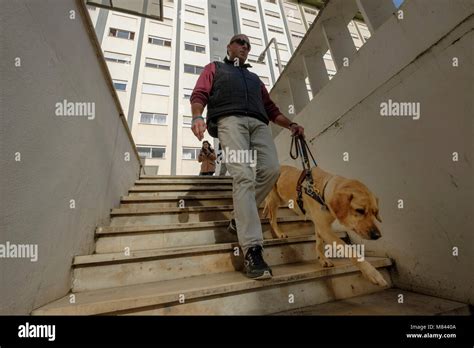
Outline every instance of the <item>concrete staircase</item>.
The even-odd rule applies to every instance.
[[[348,260],[337,259],[333,268],[322,268],[316,260],[313,223],[306,221],[284,206],[279,209],[279,224],[290,238],[283,240],[272,239],[268,219],[261,218],[265,238],[264,258],[273,268],[274,276],[271,280],[257,281],[248,279],[241,273],[243,256],[238,250],[237,238],[226,231],[232,208],[232,177],[164,176],[142,176],[129,191],[129,195],[122,198],[120,207],[111,211],[111,222],[109,226],[99,226],[96,230],[96,249],[94,254],[75,257],[73,263],[73,279],[71,293],[60,299],[33,311],[33,315],[152,314],[272,314],[378,292],[384,290],[368,282]],[[368,257],[369,261],[382,272],[391,287],[391,280],[388,270],[392,260],[382,257]],[[349,241],[349,236],[343,231],[339,236]]]

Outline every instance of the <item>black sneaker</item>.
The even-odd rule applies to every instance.
[[[253,247],[249,248],[245,256],[244,263],[246,276],[253,279],[268,279],[272,277],[272,271],[270,267],[266,263],[263,259],[262,252],[262,247],[257,245]]]
[[[230,223],[227,230],[228,232],[234,235],[237,235],[237,230],[236,223],[235,219],[231,219]]]

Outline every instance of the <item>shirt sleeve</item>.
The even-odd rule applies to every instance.
[[[276,105],[271,99],[264,83],[262,81],[261,83],[262,99],[263,101],[265,110],[270,120],[270,121],[274,122],[274,119],[281,113],[279,109]]]
[[[206,65],[200,75],[197,81],[190,98],[190,104],[197,103],[202,104],[204,108],[207,105],[212,87],[215,73],[215,65],[213,62]]]

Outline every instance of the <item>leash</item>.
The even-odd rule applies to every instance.
[[[305,193],[319,203],[324,209],[328,209],[323,197],[326,186],[329,181],[326,182],[323,189],[322,194],[318,189],[314,190],[314,183],[311,171],[311,164],[308,157],[308,153],[309,153],[314,164],[317,168],[317,163],[307,143],[302,135],[292,137],[290,148],[290,157],[295,160],[299,157],[301,157],[303,170],[298,180],[296,188],[298,197],[297,199],[297,203],[301,211],[306,214],[304,207],[302,195],[303,191],[303,182],[306,181],[307,183],[304,187]],[[295,150],[293,154],[293,149]]]

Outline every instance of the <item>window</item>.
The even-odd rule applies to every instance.
[[[193,89],[189,88],[183,88],[183,98],[186,99],[190,99],[191,95],[192,95]]]
[[[195,148],[187,147],[183,147],[182,155],[182,159],[187,160],[196,160],[198,157],[201,148]]]
[[[120,38],[128,39],[130,40],[134,40],[134,37],[135,33],[130,31],[123,30],[114,28],[110,28],[109,31],[109,36]]]
[[[257,45],[262,45],[262,39],[254,37],[247,35],[247,36],[249,39],[251,44],[254,45],[254,44]]]
[[[191,23],[185,22],[184,29],[186,30],[198,32],[203,33],[205,33],[205,28],[204,26]]]
[[[286,7],[291,10],[296,10],[298,9],[297,6],[291,3],[285,2],[285,7]]]
[[[88,5],[86,6],[89,11],[96,11],[96,8],[97,7]]]
[[[253,12],[256,12],[256,7],[248,4],[242,3],[240,5],[241,9]]]
[[[256,21],[254,21],[246,19],[242,19],[242,21],[243,25],[244,25],[256,28],[260,28],[259,23]]]
[[[221,57],[216,55],[212,58],[216,61],[221,61]]]
[[[191,126],[192,122],[192,116],[184,116],[183,114],[183,126]]]
[[[276,0],[266,0],[266,2],[274,4],[276,4]]]
[[[198,75],[202,72],[204,68],[199,66],[191,65],[187,64],[184,64],[184,72],[187,73],[194,74],[198,74]]]
[[[292,31],[291,30],[291,35],[295,38],[299,39],[303,39],[305,34],[303,33]]]
[[[257,55],[249,54],[248,55],[248,61],[259,64],[265,64],[265,62],[261,61],[263,62],[258,62],[258,57]]]
[[[278,43],[278,46],[279,50],[288,51],[287,45],[283,43]]]
[[[272,17],[279,18],[280,18],[280,14],[278,12],[267,10],[265,10],[265,14]]]
[[[206,49],[204,45],[195,44],[191,43],[186,43],[185,41],[185,50],[191,51],[199,53],[206,53]]]
[[[137,146],[137,150],[138,152],[140,157],[151,158],[156,158],[165,159],[166,149],[166,147],[162,146],[145,146],[139,145]]]
[[[218,24],[218,21],[216,20],[212,20],[212,24]]]
[[[283,30],[280,28],[272,25],[268,25],[268,30],[274,32],[279,33],[283,33]]]
[[[169,96],[170,94],[170,86],[151,84],[143,83],[142,88],[142,93],[147,94],[151,94],[165,96]]]
[[[318,12],[315,10],[307,8],[304,7],[304,12],[309,14],[312,15],[316,16]]]
[[[126,64],[130,64],[131,62],[131,55],[124,54],[106,51],[104,51],[104,57],[106,61],[114,62],[119,63]]]
[[[211,4],[211,8],[216,8],[216,5],[215,4]]]
[[[291,16],[289,16],[287,17],[288,21],[300,24],[302,24],[301,19]]]
[[[219,39],[217,37],[213,37],[213,41],[219,41]]]
[[[113,84],[116,90],[119,91],[126,91],[127,83],[127,81],[121,80],[113,80]]]
[[[147,58],[145,60],[145,67],[155,68],[157,69],[166,70],[170,70],[170,62],[168,61],[161,60],[157,59]]]
[[[202,15],[204,15],[204,9],[199,7],[194,6],[186,4],[185,7],[185,11],[188,12],[197,14]]]
[[[166,120],[167,116],[166,114],[152,113],[144,112],[140,112],[140,123],[146,124],[161,125],[166,125]]]
[[[161,46],[170,47],[171,47],[171,39],[162,38],[154,36],[149,35],[148,38],[148,43]]]
[[[260,80],[267,86],[269,86],[270,82],[268,77],[263,76],[259,76]]]

